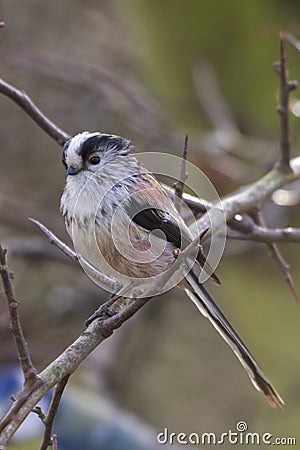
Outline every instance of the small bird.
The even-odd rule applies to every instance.
[[[192,242],[193,237],[166,191],[151,172],[142,166],[135,156],[134,147],[130,140],[116,135],[85,131],[74,136],[64,145],[62,159],[67,174],[65,187],[61,200],[61,211],[69,234],[77,251],[99,270],[123,283],[129,280],[154,280],[170,269],[176,260],[177,251],[187,247]],[[215,282],[220,283],[207,262],[201,246],[195,245],[194,258],[184,278],[177,281],[198,309],[210,322],[231,348],[243,366],[255,388],[263,393],[272,407],[283,406],[284,402],[269,381],[246,346],[226,318],[203,285],[199,280],[199,273],[206,271]]]

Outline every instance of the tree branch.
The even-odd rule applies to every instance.
[[[13,86],[1,79],[0,80],[0,93],[11,99],[27,113],[34,121],[41,128],[60,145],[63,146],[64,144],[70,137],[66,132],[61,129],[53,122],[36,106],[28,95],[23,91],[19,90]]]
[[[36,379],[36,370],[33,365],[29,352],[27,343],[24,336],[19,315],[19,304],[16,300],[12,284],[13,273],[8,270],[6,256],[7,250],[3,248],[0,243],[0,273],[8,306],[10,317],[10,323],[11,331],[15,341],[17,349],[19,361],[23,371],[26,385],[33,383]]]
[[[300,156],[291,160],[290,165],[293,171],[285,173],[277,167],[275,167],[265,175],[252,184],[240,190],[234,192],[223,198],[218,202],[199,219],[197,220],[196,224],[199,234],[212,226],[209,224],[213,223],[215,233],[222,224],[224,219],[228,222],[233,219],[237,214],[242,215],[245,213],[251,213],[260,208],[269,199],[273,192],[285,185],[295,180],[300,178]],[[224,216],[219,213],[223,212]]]
[[[53,450],[58,450],[58,441],[57,436],[58,435],[54,434],[51,439],[52,449]]]
[[[53,424],[60,402],[65,388],[69,379],[70,375],[66,375],[57,385],[54,392],[47,416],[44,420],[45,425],[45,429],[43,439],[40,450],[46,450],[51,444],[51,437]]]
[[[271,229],[253,224],[251,230],[245,231],[238,231],[228,227],[227,232],[227,237],[238,240],[253,241],[264,243],[284,242],[287,243],[300,243],[300,229],[291,227],[285,228],[279,228]]]
[[[290,33],[286,32],[282,32],[282,36],[298,51],[300,52],[300,42],[295,36]]]
[[[298,304],[300,302],[298,294],[295,287],[294,281],[290,272],[289,267],[282,255],[277,245],[273,243],[268,243],[266,244],[269,249],[272,258],[277,262],[279,267],[282,272],[287,283],[288,284],[293,295]],[[262,227],[266,227],[265,222],[260,212],[257,212],[254,216],[254,220],[256,224]]]
[[[185,183],[188,177],[186,173],[186,162],[187,158],[188,140],[188,134],[186,134],[180,163],[179,177],[176,183],[175,184],[175,195],[174,202],[179,212],[180,212],[180,200],[178,203],[178,199],[181,199],[182,199]]]
[[[212,203],[206,200],[201,198],[201,199],[192,195],[183,192],[182,197],[183,201],[196,213],[201,213],[203,214],[209,210],[213,205]],[[167,192],[170,198],[171,198],[174,202],[176,197],[174,193],[174,188],[171,187],[163,183],[162,184],[164,188]]]

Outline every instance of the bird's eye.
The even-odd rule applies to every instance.
[[[99,163],[100,162],[100,158],[99,156],[95,154],[92,154],[88,156],[88,160],[90,164],[95,165]]]

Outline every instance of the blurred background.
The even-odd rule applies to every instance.
[[[300,7],[298,1],[262,1],[148,0],[75,0],[71,1],[1,0],[0,17],[7,24],[0,32],[1,77],[26,92],[47,115],[70,134],[85,130],[115,133],[131,138],[139,150],[163,152],[180,155],[185,133],[189,133],[189,159],[206,173],[222,196],[258,178],[272,166],[278,154],[278,79],[271,64],[279,57],[278,29],[287,29],[296,35],[300,32]],[[240,364],[211,326],[176,289],[152,301],[94,352],[72,377],[56,422],[60,449],[155,449],[155,435],[166,427],[171,432],[225,432],[236,427],[238,421],[245,420],[250,431],[300,439],[299,333],[300,311],[277,266],[264,245],[227,240],[225,254],[217,271],[223,286],[209,288],[286,402],[284,411],[272,410],[263,397],[252,388]],[[34,362],[40,371],[84,329],[84,321],[108,296],[89,280],[80,267],[69,261],[53,247],[27,217],[35,217],[69,243],[59,211],[59,200],[64,184],[65,173],[61,161],[61,148],[9,99],[0,97],[1,138],[0,161],[0,239],[8,246],[10,268],[15,271],[15,290],[21,305],[21,318]],[[15,371],[16,351],[8,329],[6,301],[1,296],[0,309],[0,408],[4,413],[10,393],[17,393],[18,375]],[[277,193],[264,209],[265,219],[270,226],[300,225],[300,183],[295,183]],[[10,449],[37,448],[40,436],[35,415],[11,445]],[[299,90],[292,93],[291,116],[293,155],[299,155]],[[299,291],[299,247],[295,244],[283,244],[279,246],[289,265]],[[287,44],[287,56],[291,79],[300,79],[300,54]],[[15,379],[16,385],[4,382]]]

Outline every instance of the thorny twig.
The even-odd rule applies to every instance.
[[[279,138],[280,140],[280,158],[278,166],[282,171],[286,173],[291,171],[290,162],[290,140],[289,117],[289,93],[297,87],[297,81],[288,81],[287,77],[286,60],[286,56],[284,42],[284,35],[282,32],[280,35],[280,60],[274,63],[274,67],[280,79],[280,98],[279,105],[277,109],[280,116]]]
[[[186,171],[187,149],[188,151],[188,134],[186,134],[180,163],[179,177],[175,184],[175,193],[174,202],[177,209],[180,213],[180,207],[181,201],[183,194],[185,183],[188,177]]]
[[[275,243],[268,243],[266,244],[270,251],[271,257],[277,262],[279,267],[283,274],[286,281],[289,286],[294,297],[298,304],[300,304],[300,300],[299,296],[295,287],[294,281],[290,272],[290,268],[284,259],[278,247]],[[266,227],[265,222],[260,212],[257,212],[253,217],[256,224],[261,227]]]
[[[32,384],[36,379],[36,370],[33,365],[29,352],[27,343],[25,339],[20,320],[19,313],[19,304],[16,299],[12,283],[13,273],[9,271],[6,258],[7,250],[3,248],[0,243],[0,273],[9,310],[11,331],[15,341],[17,349],[19,361],[22,368],[26,384]]]
[[[48,446],[51,445],[51,440],[53,441],[53,437],[51,438],[53,424],[63,393],[69,379],[70,375],[68,373],[57,385],[53,394],[52,400],[49,409],[48,413],[44,421],[45,427],[43,439],[40,450],[47,450]]]

